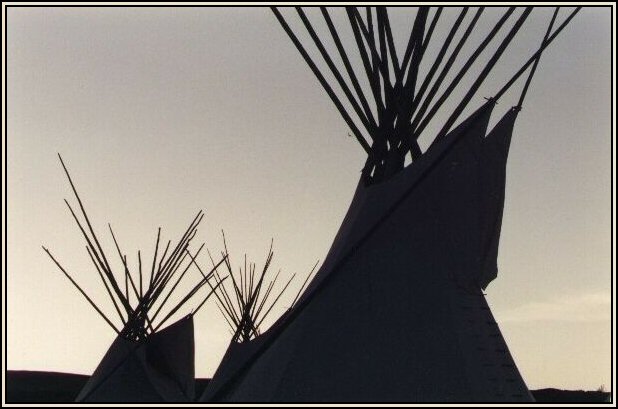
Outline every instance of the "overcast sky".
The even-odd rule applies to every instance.
[[[113,311],[62,199],[73,199],[56,155],[60,151],[70,170],[105,248],[112,254],[113,245],[106,232],[110,221],[134,264],[138,248],[151,257],[159,225],[166,239],[177,239],[200,208],[207,214],[197,238],[217,253],[222,247],[219,231],[224,228],[234,264],[240,265],[244,254],[262,264],[274,236],[274,269],[282,268],[282,275],[308,272],[315,262],[323,259],[350,203],[365,157],[328,97],[267,8],[8,8],[7,15],[8,268],[7,273],[8,368],[92,373],[115,335],[55,267],[40,248],[46,244],[105,310]],[[610,385],[610,337],[611,9],[585,7],[543,56],[517,124],[508,163],[506,200],[499,257],[499,276],[486,290],[489,303],[528,387],[593,388]],[[538,47],[553,9],[538,7],[478,95],[469,104],[475,110],[505,82]],[[196,316],[196,375],[212,376],[231,338],[224,321],[212,303]],[[389,10],[398,48],[405,47],[414,11],[395,7]],[[487,10],[470,42],[477,45],[503,10]],[[521,88],[521,82],[495,107],[493,123],[514,103]],[[447,10],[433,38],[443,39],[458,10]],[[350,38],[343,10],[331,11],[348,44]],[[424,136],[427,142],[438,125],[431,125]],[[279,315],[287,307],[288,297],[274,313]],[[456,97],[443,108],[445,113],[459,101]],[[476,78],[472,73],[462,85],[462,90]],[[571,9],[567,7],[558,15],[560,23]],[[309,10],[309,16],[319,22],[317,10]]]

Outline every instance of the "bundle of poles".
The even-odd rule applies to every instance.
[[[244,264],[234,272],[230,259],[224,231],[222,231],[224,249],[221,253],[224,266],[216,262],[209,252],[216,283],[222,283],[224,279],[218,272],[219,267],[226,268],[227,277],[231,279],[217,288],[211,287],[215,295],[219,310],[225,319],[233,335],[232,342],[245,342],[253,339],[261,334],[261,329],[265,319],[270,316],[275,306],[289,287],[297,274],[293,274],[278,293],[272,293],[282,270],[278,270],[273,279],[267,279],[274,254],[272,239],[265,262],[261,270],[256,270],[256,264],[247,260],[247,255],[244,256]],[[290,305],[288,311],[294,306],[306,287],[318,263],[316,261]],[[203,276],[207,275],[202,272]]]
[[[530,15],[534,7],[526,7],[517,14],[517,7],[509,7],[456,73],[448,85],[442,85],[455,64],[460,53],[485,10],[480,6],[472,13],[469,7],[463,7],[442,43],[424,78],[419,77],[420,67],[445,7],[419,7],[405,51],[398,54],[395,48],[387,7],[364,7],[364,12],[356,7],[344,7],[370,89],[367,93],[360,85],[358,74],[353,69],[339,33],[326,7],[319,8],[344,68],[337,67],[319,35],[302,7],[295,8],[299,18],[334,78],[342,96],[338,94],[327,80],[279,10],[272,6],[272,11],[331,99],[368,156],[362,174],[366,183],[378,183],[404,168],[407,154],[413,163],[423,154],[417,140],[486,48],[514,15],[519,15],[462,99],[456,106],[436,136],[435,141],[450,130]],[[556,7],[547,32],[539,48],[500,90],[492,98],[497,101],[529,67],[533,66],[518,103],[520,107],[542,52],[566,26],[582,7],[575,8],[555,31],[551,32],[559,9]],[[354,113],[347,111],[342,101],[345,96]],[[469,13],[473,15],[465,25],[464,20]],[[344,79],[344,70],[348,78]]]
[[[175,291],[192,266],[197,265],[195,259],[204,247],[203,243],[193,256],[189,251],[189,247],[197,232],[198,227],[204,216],[203,212],[199,211],[175,246],[171,248],[171,240],[162,248],[161,243],[161,228],[158,229],[154,253],[150,266],[142,266],[141,250],[137,252],[137,271],[131,269],[114,233],[109,223],[109,230],[122,265],[122,272],[114,272],[96,234],[72,179],[60,155],[58,155],[79,207],[80,218],[66,199],[64,200],[86,243],[86,250],[103,284],[117,314],[118,319],[109,317],[82,288],[45,246],[43,248],[56,265],[105,321],[119,336],[132,341],[143,341],[150,335],[156,332],[189,302],[197,298],[197,304],[189,314],[196,314],[227,277],[215,274],[216,268],[227,260],[227,254],[222,253],[221,259],[214,264],[212,269],[206,273],[199,269],[201,276],[198,282],[192,285],[188,291],[179,295]],[[199,295],[202,288],[208,289],[205,295]]]

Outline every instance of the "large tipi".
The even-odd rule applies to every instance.
[[[424,79],[418,75],[423,56],[437,24],[445,10],[441,7],[420,7],[417,11],[407,48],[399,59],[394,47],[387,8],[345,8],[371,90],[366,97],[327,8],[320,10],[351,85],[343,77],[302,8],[295,10],[353,111],[349,112],[279,10],[273,8],[274,14],[339,110],[368,157],[348,211],[325,260],[299,301],[265,333],[247,342],[232,342],[201,401],[271,402],[528,402],[533,400],[485,300],[483,290],[497,275],[497,257],[504,198],[507,156],[514,125],[541,53],[578,12],[575,8],[556,29],[557,7],[538,49],[499,91],[453,129],[466,106],[473,101],[478,89],[531,13],[533,8],[508,8],[446,87],[440,87],[485,8],[461,8],[457,20],[439,46],[439,51]],[[495,51],[448,118],[425,153],[419,147],[418,138],[487,45],[501,30],[506,32]],[[492,129],[487,128],[497,100],[528,70],[529,74],[517,105],[507,111]],[[373,98],[376,115],[368,105]]]

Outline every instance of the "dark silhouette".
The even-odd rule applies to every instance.
[[[452,128],[525,23],[533,8],[509,8],[463,64],[449,83],[442,86],[485,8],[479,7],[468,24],[462,24],[470,8],[463,7],[427,71],[420,68],[444,8],[419,7],[405,51],[398,59],[386,7],[365,8],[363,17],[358,7],[345,8],[370,91],[364,93],[327,8],[319,8],[351,84],[344,79],[301,6],[295,11],[343,95],[337,95],[279,9],[272,7],[275,17],[309,66],[368,156],[351,204],[323,264],[294,307],[263,334],[243,343],[232,343],[200,401],[265,402],[528,402],[534,400],[519,372],[482,292],[497,275],[497,256],[505,195],[506,161],[515,122],[542,52],[581,9],[576,8],[552,31],[558,12],[557,7],[538,49],[499,91],[459,125]],[[424,153],[417,141],[452,95],[459,84],[494,38],[502,39],[459,102],[455,104]],[[487,127],[496,102],[529,69],[517,106],[508,109],[493,130]],[[448,51],[461,26],[467,26],[453,49]],[[354,112],[346,111],[342,99],[346,99]],[[412,163],[405,167],[407,155]]]
[[[226,260],[226,255],[206,274],[174,305],[169,308],[170,298],[204,246],[199,247],[194,257],[188,250],[204,214],[199,211],[177,244],[170,251],[171,239],[159,257],[161,231],[159,227],[151,267],[143,272],[141,252],[137,253],[138,265],[137,272],[131,269],[110,224],[109,229],[124,270],[115,274],[99,241],[68,170],[59,154],[60,160],[79,206],[82,222],[69,202],[65,201],[87,244],[86,248],[91,260],[118,315],[119,324],[114,324],[114,318],[107,317],[78,284],[47,248],[42,247],[56,265],[116,333],[117,337],[90,379],[77,397],[77,401],[111,402],[146,401],[192,401],[194,397],[194,358],[193,315],[196,314],[225,278],[214,275],[215,268]],[[166,328],[162,328],[207,283],[211,290],[186,317]],[[118,280],[117,276],[124,277],[124,293]]]
[[[297,13],[344,96],[338,96],[276,6],[272,8],[274,14],[331,99],[356,138],[369,156],[362,172],[365,183],[377,183],[402,170],[408,153],[412,161],[417,160],[422,154],[418,141],[419,137],[471,68],[478,58],[514,14],[516,7],[510,7],[465,62],[440,96],[437,94],[482,14],[485,7],[479,7],[443,66],[439,69],[470,7],[464,7],[440,47],[437,56],[424,78],[419,78],[419,69],[444,9],[436,6],[433,16],[429,22],[430,7],[419,7],[403,57],[399,59],[394,45],[387,7],[367,7],[365,20],[357,7],[345,7],[371,91],[367,95],[363,90],[327,8],[320,7],[323,17],[352,86],[347,83],[342,74],[342,69],[337,67],[301,6],[296,8]],[[526,7],[519,17],[449,117],[435,138],[439,138],[450,130],[490,73],[531,13],[534,7]],[[532,64],[532,68],[521,95],[518,106],[522,103],[543,50],[551,43],[579,10],[575,9],[555,31],[551,33],[559,8],[555,12],[539,50],[532,55],[495,96],[497,101]],[[353,113],[348,112],[341,101],[344,97],[351,105]]]
[[[74,401],[77,395],[89,378],[87,375],[82,375],[63,373],[31,371],[10,371],[6,372],[6,392],[5,399],[7,403],[70,403]],[[573,391],[550,388],[530,391],[538,403],[608,403],[611,396],[611,392],[593,391]],[[196,394],[199,396],[207,386],[210,380],[209,378],[196,378],[195,383]]]
[[[60,159],[79,206],[79,213],[65,201],[86,242],[86,249],[118,317],[107,316],[45,246],[44,251],[118,336],[91,377],[15,373],[11,394],[18,402],[26,384],[33,387],[28,399],[74,399],[85,402],[189,402],[195,397],[193,317],[213,293],[233,333],[232,341],[212,380],[198,392],[200,401],[277,402],[529,402],[534,400],[519,372],[482,293],[497,276],[497,260],[505,194],[506,164],[514,126],[542,53],[582,8],[577,6],[554,31],[558,6],[538,49],[493,96],[458,125],[454,126],[533,12],[533,7],[509,7],[456,72],[452,69],[486,8],[478,7],[467,23],[470,7],[462,7],[427,70],[422,69],[427,49],[438,41],[432,36],[446,10],[442,7],[419,7],[404,52],[396,53],[387,7],[344,8],[370,91],[364,90],[327,8],[319,8],[343,67],[338,68],[302,7],[295,8],[301,23],[335,80],[336,88],[327,80],[278,8],[271,10],[367,154],[353,199],[325,260],[310,282],[308,276],[289,310],[270,328],[261,332],[260,325],[293,279],[293,275],[276,297],[269,298],[277,278],[265,279],[273,256],[272,245],[260,274],[251,262],[235,278],[226,249],[208,272],[203,271],[196,260],[204,245],[193,254],[188,250],[204,214],[200,210],[176,245],[160,247],[161,229],[158,233],[151,268],[142,269],[141,251],[137,253],[138,269],[131,269],[110,224],[109,228],[123,271],[113,272],[64,162]],[[454,94],[464,78],[495,38],[502,38],[459,101],[455,101],[425,152],[418,141]],[[507,110],[492,130],[487,127],[496,103],[526,71],[530,71],[515,106]],[[170,298],[191,266],[202,274],[197,283],[173,306]],[[165,326],[205,285],[210,289],[188,316]],[[35,385],[45,378],[57,385],[57,390],[40,391]],[[537,392],[537,399],[561,399],[547,391]],[[224,262],[229,276],[223,277],[216,271]]]
[[[223,253],[228,280],[229,288],[224,284],[213,290],[217,300],[217,306],[233,333],[232,342],[246,342],[260,335],[262,323],[269,315],[294,278],[294,273],[274,298],[269,298],[282,270],[278,271],[273,279],[265,280],[273,258],[272,241],[264,264],[261,273],[256,273],[256,264],[252,262],[248,263],[246,253],[244,257],[244,266],[240,267],[237,274],[234,273],[231,263],[224,233],[222,231],[224,249]],[[317,262],[308,275],[292,303],[291,308],[299,297],[317,265]],[[219,283],[223,281],[217,270],[218,266],[211,256],[215,278]]]

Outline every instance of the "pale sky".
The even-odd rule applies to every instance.
[[[197,238],[217,253],[222,247],[219,230],[225,230],[233,261],[239,267],[244,253],[261,264],[274,236],[274,269],[304,275],[326,253],[349,205],[365,156],[319,84],[268,8],[128,8],[10,7],[7,12],[7,273],[7,365],[9,369],[48,370],[90,374],[116,335],[46,257],[40,245],[47,246],[107,312],[113,309],[84,249],[84,243],[62,200],[73,198],[55,153],[62,153],[108,254],[114,249],[105,224],[110,221],[129,256],[129,263],[135,263],[138,248],[151,257],[158,226],[166,238],[176,240],[200,208],[207,213]],[[498,263],[500,276],[486,290],[491,309],[529,388],[594,389],[611,384],[611,262],[610,258],[611,130],[611,8],[584,8],[544,54],[516,125],[508,164],[506,201]],[[538,7],[470,106],[474,110],[503,84],[539,46],[553,9]],[[196,375],[211,377],[231,338],[213,302],[196,315]],[[404,47],[414,13],[400,7],[389,11],[398,48]],[[470,44],[478,44],[502,11],[493,8],[485,13]],[[493,123],[516,101],[521,82],[496,105]],[[449,9],[433,37],[442,38],[459,11]],[[332,10],[336,25],[347,28],[342,10]],[[307,11],[314,21],[320,21],[317,10]],[[464,91],[474,78],[473,74],[460,86]],[[559,23],[572,8],[566,6],[559,16]],[[428,141],[438,124],[426,130]],[[286,299],[274,314],[284,312]],[[454,98],[443,112],[460,100]]]

